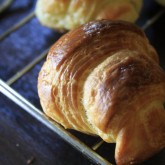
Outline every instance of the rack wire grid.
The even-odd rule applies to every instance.
[[[104,142],[101,140],[94,145],[92,147],[87,145],[74,135],[67,130],[66,131],[63,127],[47,118],[43,112],[32,104],[19,93],[14,90],[11,86],[13,83],[17,81],[34,67],[42,60],[46,57],[47,54],[49,49],[43,51],[38,57],[33,60],[19,71],[15,74],[9,79],[6,82],[1,79],[0,80],[0,92],[4,95],[6,96],[16,104],[20,106],[22,109],[26,111],[36,119],[42,123],[46,126],[51,130],[57,134],[63,139],[74,147],[88,158],[92,160],[95,164],[106,165],[110,165],[112,164],[96,152],[98,151],[97,150]],[[2,34],[0,36],[0,41],[4,40],[6,38],[12,33],[29,22],[30,21],[35,17],[35,15],[34,11],[33,11],[21,20],[21,21],[14,25],[9,29]],[[164,8],[161,8],[154,16],[146,21],[141,27],[144,31],[149,27],[153,25],[164,13],[165,12]]]

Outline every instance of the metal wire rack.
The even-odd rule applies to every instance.
[[[7,9],[11,4],[13,1],[14,0],[7,0],[3,2],[3,3],[0,7],[0,13],[1,13]]]
[[[21,107],[35,118],[61,137],[63,139],[69,143],[79,151],[85,155],[92,160],[93,160],[94,163],[104,165],[111,165],[111,163],[97,153],[96,150],[104,143],[101,139],[98,143],[91,147],[88,146],[72,134],[56,123],[47,118],[42,111],[38,109],[22,96],[11,87],[9,86],[11,85],[19,79],[26,73],[28,72],[46,56],[48,52],[48,49],[42,52],[37,58],[33,60],[9,79],[5,82],[1,79],[0,80],[0,92],[4,95],[6,96],[13,101],[13,102]],[[34,12],[32,12],[24,18],[18,23],[14,25],[0,36],[0,42],[4,39],[10,34],[26,24],[29,21],[35,17],[35,16]],[[158,12],[158,13],[148,20],[145,23],[142,27],[144,31],[149,27],[156,22],[165,11],[164,9],[163,9]]]

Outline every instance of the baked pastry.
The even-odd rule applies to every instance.
[[[121,165],[134,164],[138,163],[148,158],[165,147],[165,109],[164,105],[165,101],[165,74],[159,65],[158,61],[158,56],[155,50],[150,44],[144,33],[137,27],[131,23],[120,21],[99,20],[90,22],[75,29],[62,36],[53,46],[50,50],[46,60],[40,72],[38,80],[38,90],[41,104],[45,113],[51,118],[62,125],[66,128],[74,129],[89,134],[99,135],[105,141],[111,143],[116,142],[116,147],[115,156],[117,164]]]
[[[140,10],[142,6],[142,0],[101,0],[103,1],[97,0],[48,0],[50,1],[44,0],[38,0],[36,6],[36,15],[41,23],[46,26],[56,29],[60,31],[73,29],[78,26],[93,20],[102,19],[119,19],[128,21],[133,22],[138,18]]]

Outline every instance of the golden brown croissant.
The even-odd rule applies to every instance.
[[[158,63],[158,56],[155,50],[149,43],[144,33],[137,27],[133,24],[121,21],[113,21],[104,20],[100,21],[94,21],[79,27],[61,37],[54,45],[51,49],[39,75],[38,90],[40,99],[43,109],[47,115],[65,127],[73,129],[90,134],[98,135],[107,142],[116,142],[116,146],[115,157],[117,164],[121,165],[134,164],[138,163],[148,158],[165,147],[165,110],[164,106],[165,100],[165,74]]]
[[[140,10],[142,6],[142,0],[88,0],[48,0],[50,1],[44,0],[38,0],[36,6],[36,15],[41,23],[46,26],[56,29],[61,30],[69,30],[74,28],[80,25],[88,22],[92,20],[103,19],[118,19],[125,20],[133,22],[138,18]]]

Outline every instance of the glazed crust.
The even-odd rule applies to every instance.
[[[120,21],[114,21],[102,20],[100,21],[93,21],[71,31],[60,38],[53,46],[49,52],[47,59],[40,72],[38,80],[38,89],[39,95],[44,112],[51,118],[65,127],[73,129],[90,134],[98,135],[107,142],[116,142],[116,147],[115,156],[117,164],[121,165],[133,163],[138,163],[146,159],[161,150],[165,145],[165,110],[164,106],[165,100],[165,76],[164,71],[159,67],[158,56],[155,50],[149,43],[144,33],[137,27],[131,23]]]
[[[142,7],[142,0],[101,0],[103,1],[97,0],[48,0],[50,1],[44,0],[38,0],[36,6],[36,15],[41,23],[44,25],[49,27],[60,31],[73,29],[83,24],[93,20],[101,19],[120,20],[124,20],[132,22],[136,21],[139,15],[141,7]]]

